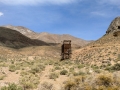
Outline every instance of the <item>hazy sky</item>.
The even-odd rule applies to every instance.
[[[0,0],[0,26],[3,25],[8,25],[23,26],[28,28],[36,32],[47,32],[57,34],[68,34],[87,40],[95,40],[101,37],[106,31],[108,27],[111,22],[115,17],[120,16],[120,0]]]

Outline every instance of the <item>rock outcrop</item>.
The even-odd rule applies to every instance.
[[[116,17],[111,23],[107,31],[106,30],[106,34],[108,34],[112,32],[120,31],[120,17]]]

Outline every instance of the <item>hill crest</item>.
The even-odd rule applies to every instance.
[[[35,40],[34,38],[34,40],[29,38],[25,36],[19,32],[8,28],[2,27],[0,27],[0,43],[3,47],[4,46],[15,48],[19,48],[31,46],[35,46],[48,45],[48,44],[44,42],[39,40]]]
[[[43,41],[47,43],[59,43],[59,44],[64,40],[70,40],[68,39],[72,40],[72,44],[81,47],[79,46],[83,46],[91,42],[91,41],[84,40],[79,38],[77,38],[68,34],[58,35],[60,34],[53,34],[45,32],[37,33],[34,32],[24,27],[20,26],[19,26],[5,25],[7,26],[2,26],[4,27],[12,29],[18,31],[24,35],[32,39],[35,39]]]

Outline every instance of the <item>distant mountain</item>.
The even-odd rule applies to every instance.
[[[20,48],[30,46],[35,46],[48,45],[48,44],[42,41],[38,40],[34,40],[29,38],[25,36],[19,32],[8,28],[2,27],[0,27],[0,44],[1,46],[5,46],[15,48]]]
[[[35,37],[37,33],[33,32],[33,31],[26,28],[22,26],[18,26],[6,25],[7,26],[3,26],[1,27],[9,28],[13,30],[15,30],[30,38],[32,39],[36,39],[33,37]]]
[[[88,41],[78,38],[77,38],[73,36],[66,34],[61,35],[57,34],[52,34],[45,32],[40,33],[36,33],[24,27],[20,26],[19,26],[5,25],[7,26],[2,26],[4,27],[12,29],[18,31],[24,35],[32,39],[35,39],[43,41],[47,43],[62,43],[63,40],[72,40],[72,44],[78,46],[83,46],[91,42],[92,41]]]

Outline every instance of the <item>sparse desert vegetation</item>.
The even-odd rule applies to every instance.
[[[116,64],[112,66],[104,66],[104,68],[100,66],[91,65],[87,64],[79,64],[78,61],[68,60],[63,61],[55,60],[45,60],[37,58],[36,58],[33,60],[28,60],[29,57],[22,61],[19,61],[19,59],[9,60],[1,61],[0,64],[0,86],[1,90],[80,90],[119,90],[120,83],[119,79],[120,79],[119,73],[120,75],[119,68],[119,64]],[[6,65],[3,64],[5,63]]]

